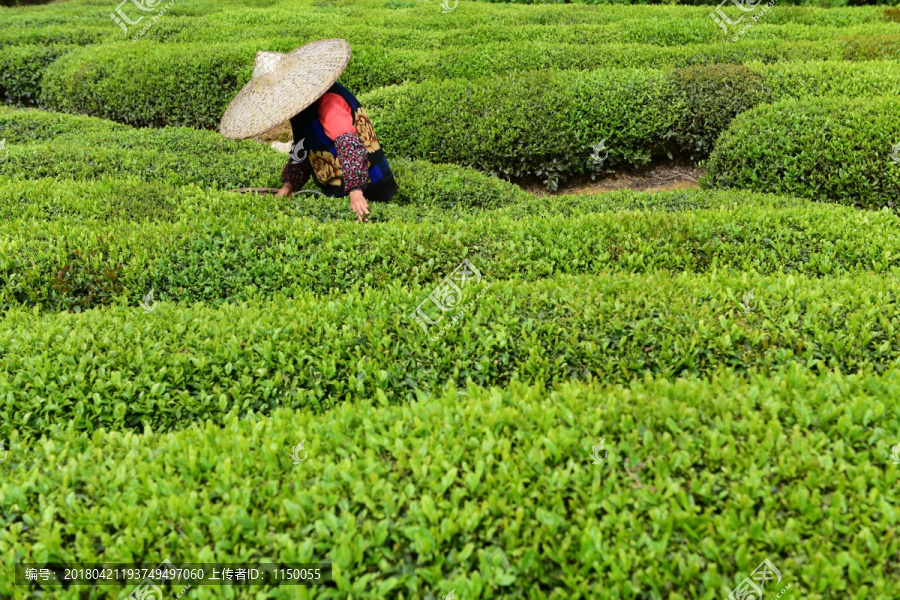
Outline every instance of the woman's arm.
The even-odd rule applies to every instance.
[[[363,190],[371,181],[368,172],[368,151],[355,131],[342,134],[334,140],[339,162],[343,171],[344,191],[349,192],[356,189]]]
[[[302,189],[310,177],[310,170],[308,158],[298,164],[292,156],[283,170],[282,177],[283,187],[279,190],[278,195],[285,196],[296,190]]]
[[[326,93],[319,102],[318,109],[319,119],[327,136],[334,142],[344,181],[344,191],[350,194],[350,207],[356,212],[359,221],[369,221],[365,215],[370,215],[367,203],[362,191],[371,181],[368,172],[368,153],[354,126],[350,107],[340,95],[333,93]]]
[[[367,163],[368,153],[354,126],[350,107],[340,95],[333,93],[327,93],[320,99],[318,107],[318,115],[326,135],[334,141],[344,180],[344,192],[350,192],[356,189],[363,190],[370,182]]]

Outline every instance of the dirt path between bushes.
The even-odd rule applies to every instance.
[[[656,192],[680,189],[698,188],[698,180],[705,172],[689,163],[657,163],[640,169],[618,171],[594,182],[588,177],[572,179],[560,185],[556,192],[551,191],[541,180],[534,178],[513,182],[527,191],[540,196],[551,196],[563,194],[587,194],[617,191],[628,189],[637,191]]]

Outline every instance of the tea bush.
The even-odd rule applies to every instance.
[[[14,586],[13,566],[22,561],[333,561],[335,584],[315,588],[193,587],[191,596],[242,598],[481,598],[725,598],[765,557],[774,562],[796,598],[895,598],[897,478],[900,372],[898,169],[889,157],[900,125],[897,8],[778,6],[732,44],[709,16],[716,3],[694,6],[532,5],[465,3],[447,15],[434,2],[347,0],[180,0],[135,43],[109,19],[114,4],[74,0],[37,7],[0,8],[0,103],[59,110],[0,110],[0,392],[0,597],[84,598],[128,595],[128,588]],[[354,49],[342,78],[368,109],[401,189],[390,203],[372,203],[370,224],[357,223],[344,198],[239,195],[231,187],[278,187],[286,156],[260,144],[228,141],[213,130],[226,104],[247,80],[255,51],[291,49],[324,37],[343,37]],[[552,187],[567,177],[710,154],[710,189],[536,196],[502,179],[538,176]],[[440,311],[429,297],[464,258],[484,277],[455,299],[465,312]],[[411,316],[421,305],[436,322],[426,332]],[[610,151],[601,167],[589,155],[601,140]],[[294,465],[291,449],[303,440],[309,455]]]
[[[706,184],[715,187],[736,187],[858,205],[867,208],[895,207],[900,195],[900,159],[892,159],[893,146],[900,147],[900,102],[896,95],[870,98],[820,98],[788,100],[772,105],[765,105],[741,115],[722,136],[709,162]]]
[[[0,48],[0,103],[22,106],[40,105],[41,83],[45,68],[64,54],[71,50],[71,46],[64,45],[42,46],[24,45]]]
[[[93,115],[139,126],[183,125],[215,129],[229,101],[249,79],[255,52],[262,49],[286,52],[303,43],[298,38],[266,38],[225,44],[126,42],[90,46],[65,56],[47,69],[39,101],[52,110]],[[519,39],[512,41],[488,41],[474,46],[452,45],[431,50],[398,48],[393,45],[353,44],[353,56],[340,81],[358,94],[389,85],[447,78],[474,78],[537,69],[588,70],[625,67],[672,68],[697,64],[824,60],[858,59],[867,60],[895,58],[900,47],[895,36],[847,36],[842,40],[789,41],[778,38],[745,40],[733,44],[709,43],[663,46],[640,43],[623,43],[615,38],[604,44],[575,39],[562,42]],[[9,68],[21,78],[37,78],[32,62],[11,64]]]
[[[265,146],[248,141],[231,141],[214,132],[193,130],[186,128],[138,129],[96,118],[38,111],[20,111],[0,109],[0,139],[6,139],[9,159],[0,164],[0,173],[33,179],[54,177],[79,180],[126,179],[130,178],[163,183],[174,186],[195,185],[208,189],[233,189],[243,187],[281,187],[281,171],[289,157]],[[506,182],[454,165],[434,165],[426,161],[395,159],[392,155],[389,160],[401,189],[393,200],[397,202],[437,203],[446,208],[454,206],[495,206],[525,195],[520,189]],[[44,181],[41,186],[54,186],[52,182]],[[26,184],[18,193],[28,193]]]
[[[389,285],[423,285],[436,282],[464,258],[469,257],[494,278],[532,281],[563,273],[576,274],[669,271],[706,272],[726,268],[769,273],[801,273],[817,276],[858,272],[889,273],[900,264],[900,248],[896,239],[897,217],[887,212],[863,212],[837,205],[805,205],[725,193],[705,208],[672,212],[668,210],[600,211],[577,214],[533,211],[541,218],[528,217],[528,206],[512,206],[461,218],[454,216],[416,223],[393,220],[362,227],[356,222],[320,222],[293,215],[292,201],[285,199],[265,213],[260,209],[242,210],[251,198],[238,203],[223,195],[211,202],[207,212],[186,211],[177,221],[132,223],[60,217],[44,224],[23,219],[0,225],[0,273],[6,274],[0,290],[0,308],[22,305],[51,310],[79,310],[111,304],[124,293],[135,303],[152,288],[159,298],[186,303],[201,301],[214,304],[266,297],[277,292],[293,296],[307,291],[328,294]]]
[[[185,216],[200,220],[205,215],[230,215],[235,219],[266,218],[275,213],[284,213],[296,218],[309,217],[319,222],[356,221],[355,214],[347,210],[347,198],[298,195],[291,201],[267,194],[242,195],[206,190],[193,185],[175,186],[164,183],[106,177],[85,181],[58,177],[41,179],[0,176],[0,218],[10,221],[31,222],[65,219],[67,223],[114,221],[123,226],[149,221],[176,222]],[[732,208],[749,203],[772,208],[806,205],[805,199],[696,189],[654,194],[624,191],[601,194],[571,194],[550,199],[529,194],[510,184],[450,165],[433,165],[416,161],[416,171],[407,170],[407,161],[398,161],[398,173],[405,186],[401,201],[373,204],[372,223],[470,220],[483,217],[502,216],[513,219],[559,216],[573,217],[596,212],[618,212],[630,210],[683,211],[713,208]],[[484,187],[475,186],[478,181],[484,182]]]
[[[647,590],[723,598],[767,556],[799,597],[822,598],[846,587],[879,599],[892,596],[890,558],[900,550],[892,537],[899,471],[890,464],[890,433],[900,428],[896,399],[900,393],[898,373],[846,375],[789,370],[742,379],[723,371],[707,381],[654,379],[619,387],[590,384],[483,389],[472,385],[389,407],[370,402],[344,403],[321,415],[281,409],[267,418],[251,415],[181,425],[181,432],[98,430],[90,433],[65,425],[39,440],[12,439],[0,486],[0,542],[5,548],[0,593],[11,594],[13,565],[20,560],[132,561],[167,555],[173,562],[333,561],[335,587],[275,589],[252,586],[245,593],[281,598],[439,597],[454,589],[459,597],[516,597],[562,589],[591,597],[639,595]],[[592,465],[591,447],[604,439],[607,460]],[[305,440],[304,463],[292,465],[290,448]],[[211,598],[216,594],[199,586],[189,592]],[[77,585],[69,593],[89,593]],[[128,589],[105,587],[123,595]]]
[[[496,279],[489,265],[472,259],[490,283],[463,320],[442,332],[449,316],[426,332],[410,318],[435,285],[402,288],[399,281],[380,288],[323,298],[309,295],[214,307],[156,302],[149,313],[138,307],[121,305],[82,313],[46,315],[13,311],[0,324],[0,412],[6,425],[28,438],[60,426],[89,431],[101,428],[170,430],[207,418],[219,423],[227,413],[268,412],[279,406],[320,411],[340,402],[376,398],[403,403],[449,382],[504,386],[513,380],[532,382],[592,379],[623,384],[649,374],[668,378],[709,375],[717,369],[770,372],[795,363],[817,372],[852,373],[893,368],[900,357],[898,286],[893,276],[859,275],[819,280],[803,276],[763,277],[724,271],[694,276],[599,274],[589,277],[564,277],[529,283]],[[747,315],[741,301],[752,288],[756,292]],[[53,376],[65,364],[65,377]],[[475,297],[472,287],[464,301]]]
[[[669,136],[678,149],[692,157],[708,155],[720,133],[725,129],[735,116],[745,111],[748,107],[771,101],[771,94],[766,85],[765,77],[741,65],[717,65],[699,66],[676,70],[671,76],[672,104],[682,107],[682,117],[678,120]]]
[[[729,121],[728,116],[753,107],[755,103],[786,96],[900,94],[900,66],[896,62],[842,63],[781,63],[735,67],[689,68],[667,72],[645,69],[525,72],[487,79],[432,81],[383,88],[361,96],[380,135],[401,155],[466,165],[504,177],[540,176],[553,188],[558,180],[591,172],[591,147],[604,140],[609,153],[603,168],[646,164],[654,157],[707,150]],[[710,112],[697,115],[698,109]]]

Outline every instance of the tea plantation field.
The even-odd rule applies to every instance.
[[[900,11],[896,0],[859,7],[842,1],[704,4],[509,3],[462,0],[134,0],[72,0],[44,5],[0,7],[0,548],[0,598],[553,599],[895,599],[900,593]],[[359,223],[344,198],[237,194],[233,188],[279,187],[287,156],[256,140],[229,141],[216,131],[225,108],[249,78],[257,50],[287,52],[314,39],[346,38],[354,54],[340,79],[366,107],[401,190],[389,203],[370,203],[371,222]],[[331,563],[331,581],[315,585],[163,585],[141,597],[134,586],[16,581],[16,564],[175,563]],[[675,163],[702,169],[698,187],[651,192],[557,193],[615,174]],[[143,22],[119,25],[110,15],[119,8]]]

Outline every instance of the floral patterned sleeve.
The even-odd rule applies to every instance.
[[[345,193],[356,189],[363,190],[371,181],[368,172],[368,153],[364,144],[355,132],[348,132],[338,136],[334,142],[343,175]]]
[[[299,163],[292,158],[290,158],[282,173],[282,183],[290,183],[295,191],[302,189],[310,177],[310,168],[308,158]]]

